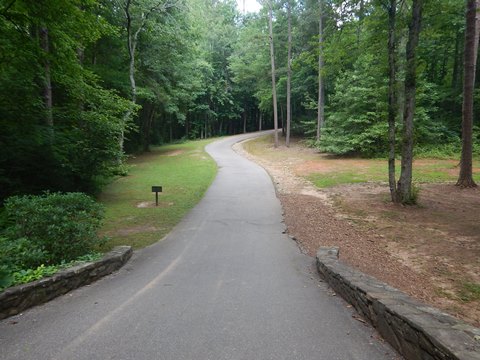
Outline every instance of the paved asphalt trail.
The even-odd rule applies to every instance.
[[[395,356],[391,348],[375,338],[371,329],[352,317],[352,312],[341,299],[331,296],[325,284],[319,281],[313,266],[313,259],[300,253],[295,243],[283,234],[282,211],[269,176],[262,168],[233,152],[230,145],[251,135],[225,138],[212,144],[206,148],[219,165],[218,175],[204,198],[168,236],[165,240],[136,253],[127,265],[115,274],[24,313],[0,322],[0,359],[34,360],[117,359],[228,360],[333,359],[390,359]]]

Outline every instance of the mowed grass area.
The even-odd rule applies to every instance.
[[[386,160],[374,159],[354,159],[333,158],[318,160],[324,164],[324,168],[317,170],[310,174],[306,175],[306,178],[314,183],[317,187],[322,188],[345,184],[372,182],[384,182],[388,181],[388,167]],[[458,178],[459,169],[458,165],[459,161],[451,159],[447,160],[443,159],[420,159],[414,161],[413,168],[413,181],[419,183],[435,183],[456,181]],[[474,178],[476,182],[480,182],[480,162],[475,160]],[[400,161],[397,161],[396,168],[397,180],[400,174]]]
[[[326,188],[338,185],[371,182],[388,182],[388,166],[387,159],[367,159],[363,158],[334,156],[326,154],[321,154],[312,149],[308,149],[295,139],[289,149],[284,146],[284,138],[280,136],[280,149],[273,148],[273,135],[267,135],[244,143],[244,148],[254,156],[259,156],[271,161],[292,161],[299,165],[294,166],[295,174],[304,177],[320,188]],[[413,167],[413,181],[419,183],[436,183],[457,181],[459,172],[459,162],[460,154],[457,158],[446,159],[424,158],[415,160]],[[474,180],[480,184],[480,159],[476,158],[474,162]],[[400,160],[397,160],[396,169],[397,179],[400,173]]]
[[[98,199],[106,206],[106,216],[101,233],[109,238],[104,250],[107,251],[117,245],[130,245],[137,249],[147,246],[161,239],[182,219],[184,215],[198,203],[213,180],[217,170],[216,165],[212,158],[203,149],[213,139],[156,147],[149,153],[143,154],[129,161],[130,170],[128,176],[119,178],[112,182],[102,193]],[[155,194],[150,191],[152,185],[159,185],[163,187],[163,192],[159,194],[159,206],[155,208]]]

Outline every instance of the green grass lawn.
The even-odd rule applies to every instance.
[[[152,148],[152,152],[141,155],[129,161],[130,171],[128,176],[119,178],[112,182],[102,193],[98,199],[106,206],[106,216],[101,233],[109,238],[104,250],[107,251],[116,245],[131,245],[136,249],[145,247],[161,239],[182,219],[184,215],[198,203],[213,180],[216,174],[216,164],[204,150],[205,145],[214,140],[210,139]],[[155,208],[155,194],[150,192],[153,185],[163,185],[163,193],[159,193],[159,206]]]
[[[306,149],[302,142],[293,141],[290,148],[284,147],[284,139],[280,136],[280,147],[276,150],[273,145],[273,135],[266,135],[244,143],[244,147],[247,152],[273,162],[291,160],[297,165],[310,164],[314,170],[307,174],[303,170],[300,174],[320,188],[325,188],[345,184],[372,182],[388,182],[388,166],[387,159],[372,159],[335,156],[324,154],[320,154],[313,150]],[[446,153],[444,154],[440,150],[436,152],[431,151],[430,154],[434,154],[439,157],[430,157],[422,156],[415,160],[413,167],[413,181],[419,183],[455,182],[458,178],[460,153],[453,157]],[[474,173],[474,180],[480,184],[480,160],[477,156],[473,161]],[[397,160],[396,169],[397,180],[400,174],[400,160]]]
[[[307,176],[307,179],[313,182],[317,187],[322,188],[351,183],[374,182],[388,182],[388,166],[386,160],[379,160],[375,159],[365,160],[363,159],[357,163],[353,159],[348,160],[339,158],[334,160],[323,160],[326,164],[326,171],[313,173]],[[456,181],[458,178],[458,160],[432,159],[420,159],[414,163],[413,170],[413,178],[414,182],[422,183],[426,182],[430,183]],[[480,182],[480,174],[478,171],[473,175],[476,182]],[[398,179],[400,172],[400,161],[398,161],[396,168],[396,174]],[[474,161],[474,167],[480,168],[480,161]],[[328,162],[336,162],[336,166],[328,166]]]

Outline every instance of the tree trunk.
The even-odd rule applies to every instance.
[[[243,133],[244,133],[248,132],[246,131],[247,119],[247,115],[246,106],[243,114]]]
[[[260,111],[259,120],[259,131],[263,130],[262,129],[262,114]]]
[[[95,45],[97,44],[93,45],[91,57],[91,64],[94,66],[96,66],[97,62],[97,45]]]
[[[321,135],[321,130],[324,124],[324,89],[323,78],[322,74],[324,62],[323,57],[323,0],[318,0],[319,12],[319,39],[318,72],[318,91],[317,114],[317,126],[316,141],[319,142]]]
[[[476,0],[468,0],[467,4],[466,15],[465,45],[464,54],[464,66],[463,107],[462,130],[462,148],[460,170],[459,178],[456,185],[464,188],[476,187],[473,177],[472,170],[472,138],[473,116],[474,86],[475,82],[476,52],[478,48],[478,43],[476,11]]]
[[[282,130],[282,136],[285,136],[285,128],[284,124],[285,114],[283,103],[280,103],[279,121],[279,125]]]
[[[395,202],[396,196],[396,186],[395,163],[396,128],[396,49],[396,39],[395,35],[396,15],[397,0],[390,0],[390,4],[388,10],[389,21],[388,38],[388,51],[389,73],[388,105],[389,150],[388,167],[389,183],[391,198],[393,202]]]
[[[151,129],[155,112],[155,107],[151,104],[150,109],[150,110],[143,123],[143,140],[142,138],[143,144],[143,151],[145,152],[149,152],[150,150],[150,137]]]
[[[160,3],[141,13],[140,23],[134,31],[132,23],[133,21],[130,7],[134,1],[130,0],[126,0],[123,10],[125,14],[126,20],[127,42],[127,48],[129,56],[129,76],[131,91],[131,100],[135,105],[136,101],[137,93],[135,77],[135,54],[138,41],[138,37],[140,33],[144,28],[148,17],[152,12],[160,9],[159,7]],[[120,144],[120,150],[123,151],[124,137],[124,128],[131,115],[133,110],[130,107],[126,112],[123,118],[123,127],[121,130],[119,142]],[[163,6],[164,9],[169,6],[166,2]]]
[[[361,33],[364,17],[365,19],[365,5],[364,0],[360,0],[358,3],[358,20],[356,30],[356,39],[357,51],[360,47]]]
[[[415,109],[416,81],[416,49],[418,42],[421,26],[421,22],[423,6],[423,0],[413,0],[412,9],[412,15],[411,22],[409,26],[409,35],[406,51],[405,99],[403,121],[402,157],[401,166],[401,171],[400,178],[397,185],[397,191],[396,202],[400,202],[404,204],[410,204],[415,201],[412,195],[412,174],[413,152],[413,132],[414,126],[413,121]]]
[[[278,146],[278,121],[277,102],[276,89],[275,68],[274,53],[273,30],[273,26],[272,22],[273,14],[272,4],[271,0],[270,0],[269,5],[269,29],[270,51],[271,62],[272,82],[272,96],[273,102],[274,124],[274,145],[276,149]]]
[[[50,54],[49,39],[49,35],[48,28],[42,27],[39,32],[40,38],[40,46],[44,53],[45,60],[44,61],[44,71],[43,94],[43,98],[45,113],[45,124],[49,129],[50,133],[53,134],[53,114],[52,110],[53,104],[52,92],[51,75],[51,71],[49,58]]]
[[[132,35],[131,32],[130,23],[127,30],[128,34],[128,38],[127,43],[128,41],[129,65],[129,76],[131,92],[131,97],[130,99],[135,105],[136,101],[137,93],[135,75],[135,54],[137,43],[137,38],[139,31]],[[132,109],[128,109],[124,117],[124,126],[132,114]],[[120,144],[121,150],[123,150],[124,138],[124,130],[122,127],[121,133]]]
[[[287,67],[287,107],[286,112],[287,110],[286,119],[286,146],[289,147],[290,143],[291,114],[291,49],[292,45],[291,22],[291,2],[292,1],[288,0],[287,4],[288,18],[288,44]]]

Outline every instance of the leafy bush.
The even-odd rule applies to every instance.
[[[331,111],[329,111],[319,144],[315,144],[323,151],[339,155],[348,154],[359,154],[371,156],[383,153],[387,150],[387,135],[388,129],[386,120],[387,110],[385,101],[387,94],[386,78],[372,71],[375,67],[376,61],[372,55],[364,55],[356,61],[352,70],[348,70],[338,77],[335,86],[335,92],[331,97]]]
[[[13,276],[7,265],[3,264],[1,265],[0,266],[0,291],[4,288],[10,287],[13,283]]]
[[[460,159],[461,153],[461,143],[459,138],[457,141],[453,141],[449,143],[445,144],[439,144],[421,145],[414,148],[414,154],[415,158],[424,158],[447,159]]]
[[[101,225],[104,211],[102,206],[86,195],[81,193],[48,193],[38,196],[15,196],[6,200],[5,205],[7,215],[13,224],[5,230],[6,238],[0,242],[0,248],[14,268],[35,268],[43,264],[48,265],[73,260],[92,251],[104,241],[95,234]]]
[[[25,237],[16,239],[0,238],[0,263],[9,269],[10,273],[24,269],[38,266],[43,263],[47,255],[40,245]]]

